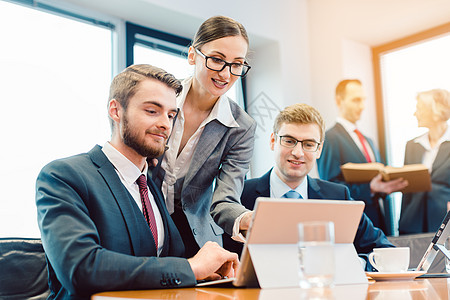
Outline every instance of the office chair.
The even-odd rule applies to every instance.
[[[0,238],[0,299],[8,299],[12,300],[25,299],[31,299],[35,300],[42,299],[46,299],[49,293],[48,281],[47,277],[48,275],[44,250],[40,239],[16,238]]]

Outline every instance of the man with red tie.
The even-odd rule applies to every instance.
[[[238,256],[223,249],[216,243],[208,242],[191,258],[184,258],[184,246],[180,235],[168,212],[162,195],[148,174],[147,160],[160,156],[165,150],[165,146],[172,129],[173,120],[177,114],[176,97],[182,90],[181,83],[170,74],[161,69],[148,65],[132,65],[115,77],[111,85],[108,106],[108,113],[112,130],[112,138],[101,147],[97,145],[89,152],[51,162],[42,169],[36,182],[36,200],[38,221],[49,273],[50,299],[90,299],[90,295],[100,291],[163,288],[194,286],[199,279],[218,279],[224,276],[232,276],[239,263]]]
[[[348,79],[342,81],[337,85],[335,97],[336,103],[339,110],[339,116],[334,126],[326,132],[324,144],[321,157],[317,161],[318,170],[319,174],[322,179],[344,184],[349,188],[352,198],[356,200],[362,200],[366,203],[365,212],[375,225],[388,233],[385,217],[380,206],[380,200],[384,200],[390,193],[398,191],[407,186],[407,182],[402,179],[398,179],[386,182],[382,181],[381,175],[374,177],[370,183],[352,184],[345,182],[341,171],[340,166],[349,162],[355,163],[382,162],[379,153],[372,140],[361,133],[357,127],[357,123],[360,119],[365,106],[366,99],[361,82],[356,79]]]

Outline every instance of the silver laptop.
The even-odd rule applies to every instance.
[[[246,241],[241,256],[241,265],[237,273],[235,278],[230,278],[212,281],[202,282],[196,286],[204,286],[221,284],[224,285],[232,285],[236,287],[259,287],[257,276],[249,253],[248,246],[254,244],[296,244],[298,240],[297,225],[299,222],[310,221],[333,221],[335,226],[335,239],[336,243],[353,243],[354,238],[364,209],[364,202],[360,201],[336,200],[302,200],[263,198],[261,197],[256,200],[253,218],[249,229],[247,233]]]
[[[444,246],[445,241],[450,235],[450,211],[448,211],[441,224],[431,242],[424,255],[418,265],[416,269],[418,271],[428,271],[435,258],[440,250],[449,260],[450,258],[450,253]]]

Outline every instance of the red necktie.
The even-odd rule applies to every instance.
[[[354,131],[357,135],[362,145],[363,149],[363,153],[368,163],[372,161],[367,148],[366,145],[366,140],[364,136],[362,134],[358,129],[355,129]]]
[[[136,181],[139,187],[139,191],[142,203],[142,207],[144,216],[149,226],[155,241],[156,248],[158,251],[158,236],[156,222],[153,210],[151,205],[150,202],[148,194],[148,189],[145,175],[141,174],[137,180]]]

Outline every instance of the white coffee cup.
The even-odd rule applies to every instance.
[[[380,272],[405,272],[408,270],[410,259],[410,247],[397,247],[395,248],[375,248],[369,256],[369,262]]]

